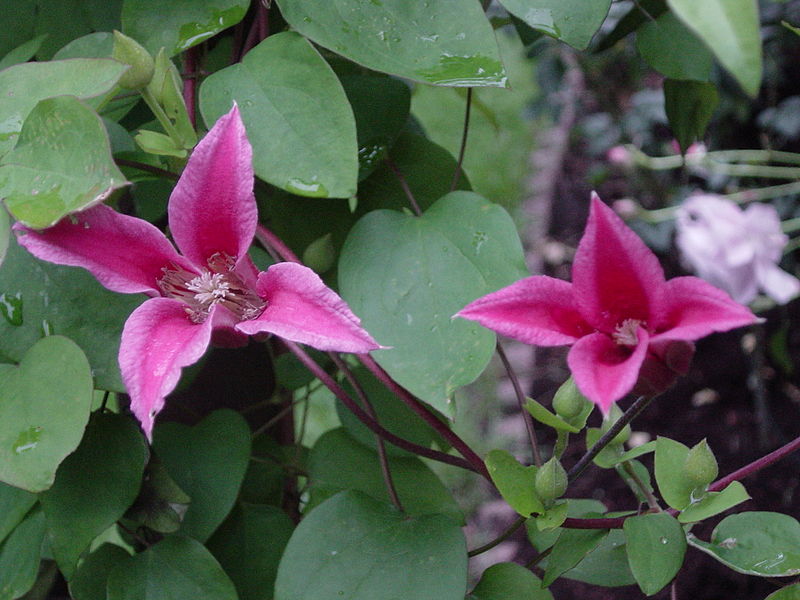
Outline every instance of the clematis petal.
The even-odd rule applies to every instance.
[[[180,378],[181,369],[198,361],[208,347],[212,333],[213,315],[200,325],[189,320],[183,302],[167,298],[153,298],[142,304],[130,315],[123,329],[119,355],[119,362],[124,383],[131,398],[131,409],[140,422],[146,435],[150,440],[155,417],[163,407],[165,398],[176,386]]]
[[[774,300],[777,304],[785,304],[800,294],[800,281],[795,277],[784,271],[776,264],[768,260],[758,260],[755,265],[756,275],[759,287],[763,290],[765,294]]]
[[[257,209],[253,192],[254,178],[252,164],[252,151],[236,104],[231,111],[221,117],[194,150],[170,198],[168,212],[170,229],[178,247],[185,256],[197,264],[205,266],[207,259],[216,253],[224,253],[232,257],[243,258],[253,239],[257,222]]]
[[[638,379],[641,366],[647,355],[648,333],[640,326],[637,330],[638,343],[634,349],[616,344],[610,337],[602,333],[593,333],[582,338],[570,349],[567,359],[577,387],[586,397],[599,406],[604,415],[608,413],[613,403],[620,399],[632,390]]]
[[[259,275],[257,291],[261,298],[267,301],[267,306],[257,318],[239,323],[236,328],[245,334],[269,333],[319,349],[355,353],[365,353],[382,347],[360,326],[360,321],[351,311],[345,302],[310,269],[298,264],[285,262],[273,265]]]
[[[572,269],[573,290],[578,309],[586,321],[599,330],[611,334],[617,325],[627,319],[635,319],[651,324],[658,319],[662,290],[665,280],[663,270],[654,254],[635,233],[624,224],[622,220],[593,193],[590,213],[585,232],[578,246]]]
[[[531,276],[473,301],[455,315],[478,323],[501,334],[529,344],[551,346],[571,344],[584,335],[592,331],[578,312],[575,306],[572,284],[546,276]]]
[[[666,283],[663,306],[664,316],[661,327],[654,332],[653,341],[674,340],[694,341],[715,332],[727,331],[742,326],[752,324],[758,321],[754,314],[746,307],[733,301],[725,292],[696,277],[687,276],[671,279]]]
[[[57,264],[82,267],[90,271],[102,285],[113,291],[125,293],[160,292],[156,281],[163,275],[162,268],[174,265],[194,272],[192,265],[179,255],[160,230],[144,220],[122,214],[105,205],[98,205],[80,213],[67,217],[52,227],[39,231],[29,229],[18,223],[13,226],[18,235],[18,242],[36,257]]]

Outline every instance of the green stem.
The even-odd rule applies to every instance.
[[[785,233],[793,233],[800,230],[800,216],[795,218],[789,219],[781,223],[782,231]]]
[[[555,457],[560,460],[566,450],[569,440],[569,432],[562,430],[557,430],[557,438],[555,443],[553,452]]]
[[[525,517],[519,516],[511,525],[496,538],[489,542],[479,547],[468,552],[468,557],[473,557],[483,553],[495,547],[507,539],[521,527],[525,523],[526,519]]]
[[[636,473],[630,461],[623,461],[622,466],[625,471],[634,483],[644,497],[650,509],[654,511],[661,512],[662,510],[657,499]]]
[[[534,462],[537,467],[541,467],[543,463],[539,449],[538,442],[534,426],[532,417],[524,407],[525,401],[525,396],[522,390],[518,379],[499,341],[496,343],[496,350],[511,382],[516,396],[518,407],[523,418],[529,438]]]
[[[157,100],[147,87],[141,90],[142,97],[152,112],[169,136],[175,143],[178,148],[184,148],[184,141]]]

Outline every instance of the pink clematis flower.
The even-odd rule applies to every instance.
[[[143,293],[152,296],[130,315],[123,329],[119,355],[120,371],[131,399],[131,408],[150,438],[155,416],[179,381],[181,369],[200,360],[213,338],[228,345],[244,344],[247,334],[270,333],[323,350],[363,353],[380,348],[342,299],[311,270],[295,263],[276,263],[260,274],[247,254],[257,226],[257,209],[253,191],[252,150],[236,105],[228,114],[222,116],[195,149],[170,198],[168,210],[169,227],[180,254],[158,228],[143,220],[121,214],[103,204],[66,218],[52,228],[37,232],[16,223],[20,244],[41,260],[88,269],[108,290],[125,293]]]
[[[733,301],[727,294],[696,277],[680,277],[667,281],[657,258],[636,235],[595,194],[592,198],[590,214],[585,232],[578,246],[572,269],[572,283],[545,276],[532,276],[473,301],[456,315],[479,323],[499,333],[533,345],[546,346],[571,345],[568,362],[578,388],[607,415],[613,403],[636,388],[650,394],[666,389],[677,375],[687,370],[693,348],[692,342],[713,332],[724,331],[756,322],[756,318],[749,309]]]

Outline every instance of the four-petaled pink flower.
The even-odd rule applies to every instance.
[[[244,344],[247,334],[270,333],[323,350],[363,353],[380,348],[342,299],[311,270],[295,263],[276,263],[260,274],[246,253],[255,235],[258,215],[253,190],[252,150],[236,106],[220,119],[196,147],[169,200],[168,215],[170,230],[180,255],[160,230],[143,220],[121,214],[102,204],[65,219],[48,230],[35,231],[16,224],[20,244],[38,258],[59,264],[83,267],[91,272],[105,288],[122,293],[144,293],[152,296],[128,317],[122,335],[119,358],[122,377],[131,398],[131,407],[149,438],[154,419],[180,378],[181,368],[199,361],[213,338],[228,345]]]
[[[660,391],[670,379],[687,369],[693,347],[690,343],[713,332],[724,331],[756,322],[757,318],[745,307],[733,301],[727,294],[696,277],[679,277],[666,281],[657,258],[636,235],[594,194],[587,226],[578,247],[572,269],[572,283],[544,276],[531,276],[474,301],[456,315],[475,321],[499,333],[533,345],[546,346],[572,345],[568,355],[568,363],[580,391],[607,414],[613,403],[635,388],[640,376],[648,379],[643,387],[651,392]]]

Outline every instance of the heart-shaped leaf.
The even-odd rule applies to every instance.
[[[243,417],[231,410],[218,410],[193,427],[169,422],[156,425],[153,436],[153,447],[170,475],[191,500],[183,521],[180,531],[204,542],[226,517],[233,506],[246,471],[251,448],[249,427]]]
[[[686,548],[686,537],[681,526],[675,518],[665,512],[630,517],[624,521],[624,528],[628,560],[631,570],[643,592],[649,596],[659,591],[673,579],[682,565]]]
[[[200,107],[205,121],[210,124],[230,110],[233,101],[237,101],[253,150],[253,167],[257,176],[274,185],[300,196],[346,198],[355,194],[358,177],[358,164],[355,120],[341,85],[330,67],[308,41],[293,31],[270,36],[246,54],[243,61],[216,72],[204,81],[200,90]]]
[[[0,363],[0,471],[0,480],[11,485],[35,492],[47,489],[53,483],[57,467],[67,455],[78,446],[88,419],[92,401],[92,379],[89,365],[82,351],[70,339],[51,335],[40,340],[26,353],[18,366]]]
[[[53,553],[65,578],[71,578],[79,558],[92,540],[123,516],[137,496],[149,453],[144,438],[132,418],[112,413],[100,413],[94,415],[77,450],[66,459],[59,468],[53,486],[39,497],[46,515]]]
[[[387,598],[399,598],[419,600],[463,600],[466,590],[467,558],[465,541],[460,527],[448,517],[441,515],[409,516],[384,503],[356,491],[347,491],[336,495],[313,510],[296,528],[281,560],[275,587],[275,600],[322,600],[344,598],[348,600],[373,600]]]

